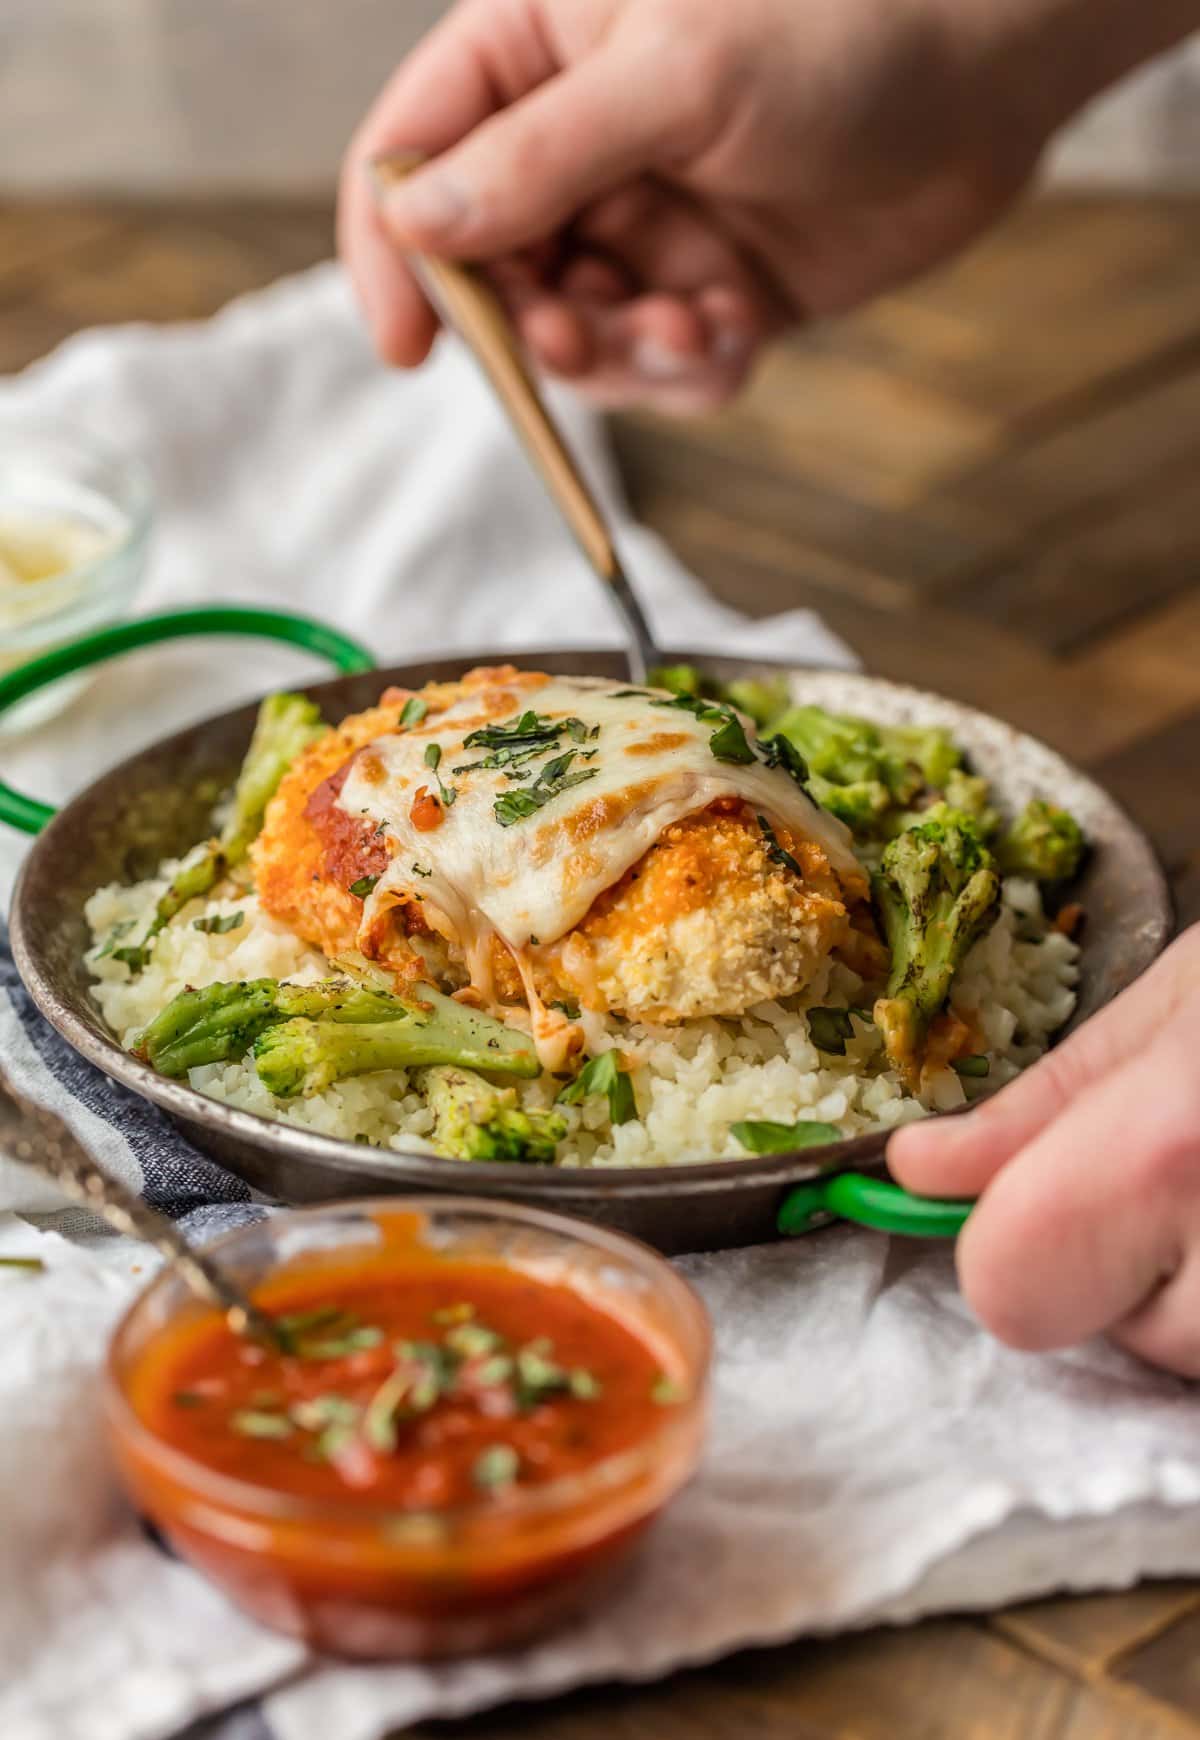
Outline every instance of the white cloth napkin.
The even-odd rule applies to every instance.
[[[374,1740],[400,1725],[609,1677],[646,1679],[751,1643],[950,1608],[986,1606],[1056,1588],[1118,1586],[1148,1573],[1200,1572],[1200,1394],[1098,1343],[1064,1356],[1031,1358],[1004,1351],[975,1327],[956,1293],[948,1250],[848,1230],[683,1262],[715,1317],[718,1345],[713,1434],[703,1473],[658,1528],[617,1599],[570,1630],[517,1654],[437,1667],[350,1667],[319,1661],[243,1619],[191,1572],[150,1546],[117,1496],[96,1413],[96,1372],[107,1330],[147,1264],[120,1241],[73,1243],[0,1215],[0,1252],[43,1255],[46,1275],[0,1277],[0,1732],[6,1740],[160,1740],[196,1717],[256,1694],[274,1740]],[[392,377],[372,365],[337,274],[324,269],[245,302],[206,327],[87,335],[0,392],[0,410],[75,418],[145,452],[154,462],[164,518],[144,605],[218,596],[280,601],[328,616],[395,657],[439,649],[614,639],[603,604],[465,360],[449,347],[417,377]],[[290,655],[227,644],[158,650],[103,675],[70,713],[3,757],[5,773],[55,798],[159,732],[296,673]],[[646,532],[624,525],[623,540],[664,639],[836,660],[846,652],[805,612],[750,626],[711,602]],[[46,1207],[12,1167],[0,1176],[0,1208]],[[596,428],[574,412],[574,430],[613,499]],[[137,1177],[137,1160],[106,1125],[106,1161]],[[23,1086],[38,1091],[37,1050],[16,1034]],[[6,840],[0,864],[11,875],[19,850]]]

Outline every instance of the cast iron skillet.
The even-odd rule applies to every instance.
[[[561,1170],[453,1161],[416,1153],[382,1152],[227,1107],[155,1072],[120,1049],[91,1002],[83,956],[88,940],[83,904],[98,885],[148,876],[164,857],[178,855],[207,833],[214,794],[232,780],[249,738],[256,709],[249,705],[185,730],[127,760],[76,797],[39,835],[22,870],[14,899],[10,930],[18,969],[42,1013],[85,1058],[165,1109],[192,1141],[254,1186],[288,1202],[307,1202],[385,1191],[463,1189],[584,1215],[642,1237],[667,1252],[736,1246],[774,1237],[780,1204],[795,1184],[881,1162],[884,1138],[880,1133],[801,1153],[644,1169]],[[1137,826],[1097,785],[1049,748],[997,720],[948,700],[879,679],[825,670],[793,671],[798,697],[888,722],[915,721],[948,725],[1007,805],[1018,807],[1034,794],[1048,794],[1078,815],[1095,847],[1076,894],[1087,914],[1079,1005],[1071,1027],[1085,1019],[1142,973],[1166,943],[1171,921],[1169,894],[1151,847]],[[457,676],[474,663],[495,662],[495,654],[434,660],[341,677],[308,689],[331,722],[369,705],[389,682],[412,687]],[[619,652],[531,652],[504,653],[518,666],[566,674],[627,675]],[[672,654],[724,679],[788,668],[705,654]]]

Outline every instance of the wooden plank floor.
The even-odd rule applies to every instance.
[[[1166,860],[1184,921],[1200,917],[1200,495],[1193,482],[1200,459],[1200,200],[1077,197],[1032,204],[945,274],[776,351],[741,404],[720,416],[683,424],[640,415],[620,418],[613,431],[633,504],[720,596],[756,615],[804,603],[819,608],[875,671],[943,690],[1014,719],[1092,767],[1146,823]],[[645,1689],[610,1688],[424,1730],[430,1740],[610,1740],[743,1740],[1162,1740],[1200,1733],[1200,1584],[1157,1584],[1123,1594],[1047,1601],[996,1614],[758,1652]],[[137,207],[0,204],[0,372],[21,367],[84,324],[205,316],[232,296],[324,256],[332,242],[329,210],[306,206]]]

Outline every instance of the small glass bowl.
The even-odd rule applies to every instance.
[[[207,1313],[171,1272],[164,1272],[140,1295],[115,1331],[105,1377],[106,1414],[119,1468],[134,1503],[178,1552],[258,1620],[327,1652],[369,1659],[427,1659],[510,1647],[571,1617],[605,1590],[653,1519],[693,1474],[705,1428],[711,1337],[706,1311],[696,1295],[663,1258],[634,1240],[585,1223],[517,1205],[459,1197],[412,1197],[281,1212],[214,1242],[211,1252],[242,1287],[252,1290],[269,1276],[318,1273],[322,1264],[344,1267],[348,1253],[385,1275],[402,1271],[406,1250],[421,1262],[496,1261],[591,1297],[664,1354],[664,1366],[682,1372],[681,1396],[630,1449],[538,1487],[446,1511],[396,1511],[364,1498],[337,1503],[284,1493],[219,1473],[154,1433],[131,1400],[140,1363],[163,1333]]]
[[[70,527],[84,548],[77,560],[53,577],[12,583],[0,579],[0,675],[77,636],[122,619],[141,581],[153,514],[150,478],[139,461],[109,450],[92,435],[7,420],[0,423],[0,551],[5,527],[25,532]],[[0,715],[0,734],[26,729],[65,707],[89,677],[69,677]]]

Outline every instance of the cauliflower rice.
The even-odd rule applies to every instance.
[[[836,962],[800,997],[761,1004],[739,1019],[697,1019],[672,1027],[610,1022],[607,1029],[631,1063],[640,1118],[610,1129],[603,1098],[560,1108],[570,1125],[556,1160],[560,1166],[648,1167],[746,1156],[729,1127],[740,1119],[817,1119],[834,1124],[848,1136],[898,1125],[994,1092],[1040,1056],[1074,1008],[1080,949],[1068,937],[1046,926],[1037,885],[1011,876],[1004,883],[1002,912],[990,932],[976,944],[956,978],[950,1005],[977,1020],[985,1037],[990,1067],[987,1079],[964,1081],[949,1068],[939,1073],[925,1104],[906,1092],[894,1070],[884,1067],[881,1040],[871,1023],[852,1015],[855,1033],[843,1059],[820,1053],[809,1038],[806,1005],[860,1006],[863,981]],[[150,963],[138,976],[99,949],[118,925],[140,935],[179,865],[167,862],[155,880],[97,890],[85,909],[95,943],[88,956],[97,1006],[124,1046],[181,990],[220,981],[270,977],[307,983],[330,975],[325,957],[261,910],[252,890],[191,902],[158,937]],[[377,1148],[430,1152],[431,1115],[402,1069],[348,1078],[309,1098],[281,1100],[266,1092],[249,1057],[244,1062],[194,1068],[187,1079],[196,1090],[241,1109]],[[519,1086],[527,1106],[548,1107],[559,1083],[546,1078]],[[195,929],[194,920],[242,913],[244,922],[220,935]]]

